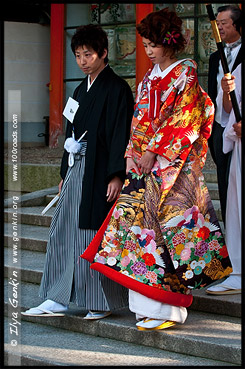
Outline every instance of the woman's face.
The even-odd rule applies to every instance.
[[[143,37],[142,39],[143,45],[145,49],[146,54],[152,62],[154,64],[160,64],[164,61],[165,57],[164,52],[164,47],[159,45],[154,44],[152,41]]]

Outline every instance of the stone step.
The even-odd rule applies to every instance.
[[[71,303],[69,309],[63,317],[33,317],[21,316],[22,326],[26,322],[31,322],[40,324],[57,329],[63,329],[72,332],[78,332],[83,334],[101,337],[118,341],[118,346],[122,342],[126,342],[163,350],[164,352],[168,351],[208,359],[219,360],[225,363],[241,365],[241,319],[236,317],[230,317],[223,315],[213,314],[190,310],[185,325],[177,324],[172,328],[161,331],[138,331],[135,325],[135,315],[126,308],[118,310],[104,320],[92,321],[84,320],[83,317],[87,312],[85,309],[77,307]],[[21,289],[21,295],[19,298],[19,309],[22,311],[39,304],[41,300],[37,296],[39,286],[22,282]],[[5,316],[11,317],[11,307],[8,303],[8,297],[11,292],[7,285],[4,290],[8,289],[5,295]],[[63,338],[59,345],[62,350],[69,340]],[[29,340],[36,349],[36,353],[40,352],[38,351],[30,337],[35,332],[30,329],[29,332]],[[41,347],[45,347],[50,343],[54,346],[56,340],[47,340],[45,345],[40,344]],[[25,342],[23,348],[26,349]],[[96,346],[91,345],[91,348]]]
[[[61,178],[60,175],[60,165],[52,164],[39,164],[21,163],[21,190],[24,192],[31,192],[41,190],[49,187],[56,186],[59,184]],[[8,183],[8,177],[9,167],[12,164],[6,163],[4,165],[4,188],[8,188],[9,191],[15,191],[14,182]]]
[[[234,364],[178,353],[142,345],[135,343],[126,342],[115,339],[92,335],[79,332],[74,332],[56,327],[34,323],[22,320],[21,327],[20,347],[14,347],[10,345],[10,339],[5,341],[5,356],[4,365],[16,367],[21,366],[75,366],[79,367],[84,366],[127,366],[131,367],[138,366],[201,366],[205,367],[210,366],[235,366]],[[8,337],[8,330],[11,320],[5,319],[5,337]]]
[[[206,184],[208,188],[210,196],[213,202],[214,199],[215,200],[219,200],[219,197],[218,184],[214,182],[207,182]]]
[[[46,246],[48,241],[49,229],[48,227],[40,226],[35,226],[31,225],[21,224],[18,234],[19,241],[18,244],[19,249],[26,250],[30,250],[42,252],[46,252]],[[12,248],[13,242],[13,231],[11,223],[4,223],[4,245]]]
[[[209,169],[204,167],[203,171],[202,172],[204,176],[205,180],[206,183],[210,183],[209,182],[213,183],[217,183],[217,174],[216,170],[212,169]]]
[[[219,200],[218,184],[214,181],[215,182],[206,182],[206,184],[208,188],[210,195],[211,199],[214,200]],[[46,195],[46,197],[44,201],[45,206],[55,197],[56,193],[54,194],[50,194]],[[54,208],[56,204],[54,204],[53,206]]]
[[[219,194],[217,181],[216,183],[214,178],[213,181],[214,182],[206,182],[206,184],[208,188],[210,196],[212,200],[219,200]],[[46,204],[47,204],[54,198],[55,194],[51,194],[46,196]]]
[[[19,197],[19,199],[14,201],[18,204],[18,209],[22,207],[39,206],[45,206],[45,201],[46,195],[55,194],[59,193],[58,192],[58,186],[54,186],[52,187],[43,189],[35,191],[28,193],[20,193],[16,194],[16,192],[6,191],[7,193],[5,194],[6,198],[4,200],[4,208],[12,208],[13,206],[13,197],[14,195]]]
[[[220,202],[219,200],[212,200],[212,203],[218,219],[222,233],[225,235],[225,231],[224,224],[222,219],[222,215],[221,211]]]
[[[43,216],[41,213],[46,205],[42,206],[34,207],[23,207],[19,208],[18,212],[19,216],[18,222],[22,224],[41,226],[45,227],[49,227],[54,213],[55,207],[51,207]],[[12,214],[14,210],[10,208],[6,208],[5,210],[4,208],[4,221],[7,222],[11,223],[12,221]]]
[[[18,207],[18,224],[37,225],[35,226],[49,227],[55,210],[55,206],[52,206],[43,216],[41,213],[46,205],[50,202],[55,195],[50,195],[46,196],[46,200],[43,206],[38,206]],[[209,185],[213,192],[212,194],[213,196],[212,202],[219,221],[222,221],[221,211],[219,199],[215,199],[216,195],[214,194],[218,191],[217,188],[217,184],[211,182]],[[12,223],[12,215],[14,211],[13,208],[9,207],[4,209],[4,219],[5,223]]]
[[[228,295],[221,295],[219,296],[206,294],[205,289],[200,289],[192,291],[193,299],[192,305],[188,308],[191,310],[199,311],[236,317],[241,318],[242,316],[242,302],[241,304],[242,294]],[[216,284],[220,282],[220,281],[213,283]]]
[[[60,164],[54,164],[46,163],[42,164],[34,163],[21,163],[21,187],[23,192],[31,192],[41,190],[49,187],[58,185],[61,179],[60,174]],[[206,182],[217,182],[216,170],[214,169],[214,165],[212,160],[210,157],[210,153],[208,150],[207,156],[207,160],[203,170],[204,177]],[[4,165],[4,188],[10,191],[15,191],[14,182],[9,187],[8,178],[8,174],[11,163],[6,162]]]
[[[20,247],[24,249],[34,250],[42,252],[46,252],[46,246],[48,239],[49,232],[49,228],[55,208],[53,207],[49,209],[47,213],[44,216],[40,214],[44,207],[38,206],[40,207],[22,207],[18,209],[19,216],[18,221],[19,229]],[[11,248],[13,241],[13,234],[12,217],[13,209],[9,208],[5,208],[4,211],[4,246],[10,245]],[[213,204],[220,223],[221,231],[225,234],[223,222],[220,220],[221,218],[220,202],[217,200],[212,200]]]
[[[10,278],[13,274],[14,269],[17,273],[21,282],[26,282],[40,285],[45,261],[45,253],[35,252],[27,250],[21,250],[21,254],[18,266],[13,265],[11,257],[12,257],[11,250],[5,247],[4,254],[5,263],[4,272],[5,278]],[[241,294],[233,295],[228,295],[218,296],[206,294],[205,289],[198,290],[193,290],[193,302],[190,308],[192,310],[200,311],[237,317],[241,317]],[[34,285],[32,296],[35,296],[35,287]],[[29,291],[26,296],[29,297]]]
[[[19,250],[17,257],[17,262],[13,264],[12,257],[12,249],[4,247],[4,258],[5,262],[4,271],[4,277],[8,278],[13,275],[14,270],[18,276],[20,276],[21,281],[29,282],[37,284],[40,284],[43,272],[43,268],[45,261],[45,253],[39,252],[34,252],[27,250]]]
[[[54,198],[56,194],[49,194],[51,195],[47,195],[45,199],[45,206],[49,204],[48,203],[52,200],[54,199],[52,198]],[[53,205],[52,209],[55,209],[55,207],[57,203],[57,202]],[[49,211],[48,209],[48,213],[45,214],[48,214],[49,212]]]

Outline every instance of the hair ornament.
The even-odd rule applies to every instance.
[[[169,30],[167,33],[166,31],[165,37],[163,39],[163,44],[166,44],[166,42],[169,46],[173,41],[173,43],[177,43],[176,38],[177,38],[181,35],[175,31],[170,32]]]

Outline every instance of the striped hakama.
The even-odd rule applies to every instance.
[[[90,269],[90,263],[80,257],[93,238],[97,231],[93,230],[79,228],[79,206],[81,201],[83,180],[85,165],[85,155],[87,142],[83,140],[83,147],[79,154],[75,154],[74,165],[68,169],[50,227],[44,270],[39,291],[39,296],[44,299],[50,299],[59,303],[66,305],[71,301],[77,305],[85,308],[89,310],[101,310],[105,311],[117,309],[126,306],[128,302],[127,293],[127,289],[119,285],[97,272]]]

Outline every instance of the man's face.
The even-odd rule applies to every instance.
[[[75,50],[75,53],[76,61],[79,67],[83,72],[84,74],[89,75],[90,75],[92,81],[96,76],[97,76],[104,67],[105,66],[104,61],[105,58],[107,54],[107,51],[105,50],[103,55],[100,59],[98,55],[93,49],[84,45],[79,47]]]
[[[240,37],[240,35],[233,24],[233,20],[231,18],[231,12],[232,11],[229,10],[218,13],[218,14],[216,18],[217,25],[219,30],[222,41],[226,43],[231,43],[237,41]]]

